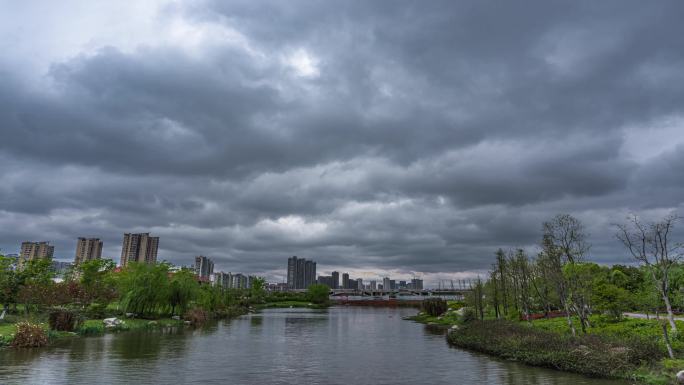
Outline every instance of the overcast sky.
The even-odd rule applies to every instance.
[[[562,212],[581,218],[590,236],[592,259],[602,263],[630,262],[610,227],[631,212],[654,218],[683,207],[684,191],[684,3],[678,1],[366,1],[23,1],[0,0],[0,247],[3,253],[17,252],[22,241],[52,241],[57,259],[72,261],[77,236],[102,237],[105,256],[119,260],[123,232],[149,232],[160,237],[159,259],[188,265],[198,253],[214,258],[217,270],[262,274],[275,281],[283,280],[288,255],[316,259],[320,274],[336,269],[366,278],[389,274],[400,279],[418,275],[429,281],[477,275],[490,267],[496,248],[526,247],[533,253],[539,242],[542,222]]]

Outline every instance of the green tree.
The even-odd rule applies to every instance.
[[[173,274],[169,286],[169,294],[168,298],[171,309],[171,313],[173,316],[178,309],[180,314],[184,314],[188,307],[191,301],[195,300],[198,294],[199,286],[195,274],[191,270],[183,269],[182,270]]]
[[[168,305],[169,287],[169,265],[163,262],[158,264],[135,263],[129,263],[122,271],[119,275],[118,284],[119,290],[121,297],[121,303],[126,311],[137,313],[141,315],[150,315],[163,310]]]
[[[310,286],[307,290],[307,299],[313,303],[318,304],[327,304],[329,300],[329,289],[327,285],[319,284],[315,284]]]
[[[626,290],[607,281],[602,281],[596,285],[593,291],[593,301],[596,309],[608,312],[609,315],[616,320],[620,320],[624,311],[628,310],[632,304],[629,292]]]
[[[259,303],[263,302],[263,300],[266,294],[265,287],[265,279],[261,277],[253,278],[250,289],[250,297],[251,301],[255,303]]]
[[[21,269],[17,272],[19,289],[17,295],[17,300],[25,304],[25,312],[29,313],[34,306],[39,307],[48,303],[52,298],[53,289],[55,285],[53,281],[55,274],[52,268],[52,260],[48,258],[41,258],[28,261],[24,263]]]
[[[0,301],[3,305],[4,310],[9,310],[9,306],[13,304],[16,306],[18,294],[20,287],[20,278],[16,271],[13,269],[14,259],[0,255]]]
[[[79,278],[80,287],[79,294],[79,301],[85,306],[90,305],[93,301],[102,305],[106,305],[113,300],[117,296],[116,283],[113,274],[116,265],[114,261],[110,259],[93,259],[79,264],[74,270],[74,276]]]

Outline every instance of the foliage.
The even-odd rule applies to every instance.
[[[94,260],[84,261],[75,267],[75,275],[80,278],[77,286],[75,282],[73,284],[74,289],[79,289],[73,291],[75,299],[82,304],[87,306],[94,302],[106,305],[117,297],[116,283],[113,272],[116,266],[113,260],[109,259],[92,259]]]
[[[193,272],[183,268],[182,270],[174,274],[171,279],[169,287],[169,293],[168,297],[172,315],[178,310],[181,314],[185,313],[190,302],[194,300],[197,296],[199,287],[197,281]]]
[[[190,322],[191,325],[196,326],[200,326],[206,323],[209,319],[209,315],[205,310],[198,308],[194,308],[187,311],[183,316],[183,320]]]
[[[78,316],[73,312],[69,310],[65,309],[53,309],[49,314],[49,325],[51,330],[64,331],[70,332],[75,330],[78,322]]]
[[[467,308],[464,308],[460,318],[461,323],[469,323],[478,319],[478,316],[474,309],[470,307],[465,307]]]
[[[118,279],[118,285],[121,298],[120,302],[126,311],[143,315],[152,315],[164,309],[168,305],[169,285],[169,265],[165,263],[154,264],[136,263],[130,263],[120,273]]]
[[[631,299],[628,291],[616,285],[606,282],[599,282],[596,286],[593,292],[593,302],[596,309],[605,311],[614,319],[618,320],[622,318],[622,314],[631,307]]]
[[[265,278],[258,277],[253,279],[251,284],[250,291],[250,296],[252,303],[259,303],[263,302],[265,295]]]
[[[422,301],[421,307],[422,311],[426,313],[431,316],[439,316],[446,312],[448,308],[446,300],[440,298],[434,297],[436,298],[429,298]]]
[[[307,290],[307,299],[313,303],[318,304],[327,304],[329,300],[329,294],[330,290],[327,285],[319,284],[315,284],[310,286]]]
[[[11,346],[23,348],[26,347],[38,347],[47,346],[48,342],[48,335],[42,326],[26,322],[21,322],[16,324],[16,331]]]

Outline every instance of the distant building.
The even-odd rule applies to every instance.
[[[316,262],[315,262],[294,256],[288,259],[287,282],[289,289],[306,289],[313,284],[316,283]]]
[[[52,261],[51,269],[55,272],[57,277],[64,277],[65,273],[67,273],[73,266],[73,264],[68,262],[56,261]]]
[[[356,287],[354,287],[358,290],[364,290],[363,280],[360,278],[359,277],[356,281]]]
[[[266,287],[267,290],[271,292],[276,292],[286,291],[287,289],[287,283],[269,283]]]
[[[398,288],[401,289],[406,289],[407,287],[407,282],[403,280],[401,280],[400,279]]]
[[[343,273],[342,278],[342,288],[345,289],[350,289],[350,283],[349,274],[347,273]]]
[[[203,256],[196,256],[195,259],[194,270],[197,275],[202,278],[206,277],[206,278],[210,277],[213,273],[214,269],[214,264],[212,260],[207,257]]]
[[[317,282],[318,280],[318,284],[322,284],[327,286],[331,289],[335,288],[334,287],[334,283],[333,276],[319,276]]]
[[[395,290],[397,289],[396,285],[396,281],[394,280],[390,280],[389,283],[389,289],[391,290]]]
[[[232,286],[230,287],[237,289],[247,289],[248,287],[248,277],[242,274],[238,273],[232,276]]]
[[[147,263],[149,264],[156,263],[159,241],[159,237],[150,237],[148,233],[140,233],[134,234],[125,232],[123,241],[120,265],[125,266],[130,262]]]
[[[375,280],[371,280],[369,285],[369,289],[372,290],[372,291],[377,290],[377,282]]]
[[[423,290],[423,281],[424,280],[415,278],[411,280],[411,288],[414,290]]]
[[[339,289],[339,272],[335,271],[331,272],[332,284],[331,288],[334,289]]]
[[[18,267],[21,268],[23,264],[29,261],[36,259],[52,259],[54,252],[54,247],[47,242],[43,241],[44,242],[23,242],[21,246],[21,251],[19,257],[18,263]]]
[[[383,277],[383,281],[382,288],[383,290],[388,291],[392,289],[391,286],[391,281],[389,277],[385,277],[384,279]]]
[[[219,273],[214,273],[214,285],[220,287],[224,289],[227,289],[232,288],[233,277],[231,273],[217,272]]]
[[[103,242],[98,238],[87,238],[79,237],[77,241],[76,251],[75,255],[74,264],[77,265],[83,262],[95,259],[100,259],[102,255]]]

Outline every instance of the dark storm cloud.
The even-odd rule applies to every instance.
[[[12,252],[23,239],[53,240],[60,258],[71,258],[75,237],[87,235],[105,238],[105,254],[117,258],[123,231],[149,231],[161,236],[161,256],[177,264],[188,264],[194,254],[211,255],[222,270],[261,272],[278,279],[288,254],[316,258],[322,271],[345,268],[436,276],[487,269],[497,247],[524,247],[534,251],[543,222],[558,212],[571,212],[587,224],[596,261],[626,262],[624,253],[613,239],[611,225],[633,210],[652,217],[681,208],[684,188],[682,149],[684,145],[684,47],[680,2],[529,2],[524,4],[474,1],[416,2],[391,1],[301,2],[196,2],[158,6],[148,19],[132,17],[128,27],[138,32],[119,36],[99,27],[81,31],[61,23],[56,30],[38,25],[31,36],[7,19],[0,39],[10,51],[0,62],[0,181],[0,248]]]

